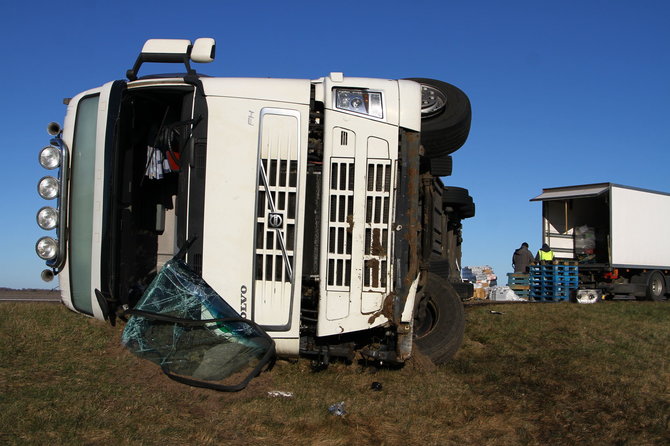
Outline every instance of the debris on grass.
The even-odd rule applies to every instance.
[[[332,415],[339,416],[343,416],[347,413],[344,406],[344,401],[340,401],[342,402],[336,403],[334,404],[329,407],[328,410]]]
[[[270,391],[268,392],[268,396],[274,398],[280,397],[287,398],[291,398],[294,396],[293,392],[282,391],[274,390],[275,391]]]

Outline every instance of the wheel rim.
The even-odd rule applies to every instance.
[[[650,289],[651,293],[654,297],[658,297],[661,295],[662,291],[662,286],[661,279],[657,276],[655,276],[652,280],[650,284]]]
[[[447,101],[446,95],[439,90],[429,85],[422,84],[421,97],[422,102],[421,109],[422,118],[433,116],[443,110],[446,105]]]
[[[437,308],[431,299],[426,296],[420,302],[414,320],[414,335],[416,339],[420,339],[430,333],[436,325],[438,320],[439,314]]]

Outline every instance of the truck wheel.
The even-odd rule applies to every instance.
[[[465,219],[474,217],[475,213],[475,205],[472,198],[469,194],[467,189],[458,187],[446,186],[443,190],[442,195],[443,207],[451,207],[458,215],[459,219]]]
[[[453,288],[450,283],[428,272],[428,280],[425,286],[417,295],[415,306],[413,330],[415,346],[425,355],[429,357],[435,364],[441,364],[446,362],[454,355],[461,345],[464,333],[465,319],[463,305],[459,296]]]
[[[431,158],[430,161],[430,172],[433,176],[440,177],[449,176],[452,174],[453,166],[453,161],[451,156],[446,155],[448,156]]]
[[[659,301],[663,299],[666,291],[665,283],[665,279],[663,275],[660,271],[653,271],[649,276],[647,284],[646,294],[647,300]]]
[[[472,203],[472,199],[469,195],[468,189],[457,187],[449,186],[443,187],[442,196],[443,205],[455,206],[464,205]]]
[[[472,202],[462,206],[459,210],[459,216],[463,219],[471,218],[475,216],[475,206],[474,202]]]
[[[438,157],[450,154],[460,148],[466,141],[469,133],[471,121],[471,107],[470,102],[466,94],[455,86],[438,80],[423,78],[409,78],[422,86],[422,102],[421,141],[427,157]]]

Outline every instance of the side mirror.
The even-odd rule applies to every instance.
[[[151,39],[146,41],[132,69],[128,70],[126,75],[129,80],[133,81],[137,79],[137,74],[141,66],[145,62],[162,63],[183,63],[189,75],[194,75],[195,71],[190,66],[190,61],[202,63],[213,62],[215,54],[215,40],[211,38],[198,38],[193,46],[189,40],[179,39]]]
[[[192,48],[190,56],[192,61],[198,63],[209,63],[213,61],[215,57],[216,42],[213,38],[199,38],[195,40]]]

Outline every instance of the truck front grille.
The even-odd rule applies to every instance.
[[[390,213],[391,207],[392,162],[388,160],[367,160],[367,183],[365,201],[364,249],[362,259],[358,256],[357,261],[363,263],[362,287],[363,291],[387,291]],[[349,291],[351,286],[352,268],[352,237],[354,233],[354,181],[355,167],[353,158],[333,158],[331,164],[329,211],[328,254],[326,278],[328,291]]]
[[[329,208],[330,212],[329,223],[327,275],[327,285],[329,290],[349,290],[351,283],[352,240],[353,222],[354,176],[355,172],[354,159],[344,158],[331,160],[331,178]]]
[[[292,282],[293,260],[295,240],[297,177],[297,161],[293,160],[261,158],[257,203],[256,256],[255,274],[257,280],[287,282]]]
[[[389,216],[390,209],[392,165],[390,160],[368,160],[366,203],[365,238],[363,286],[364,291],[384,291],[387,287],[388,262]]]

